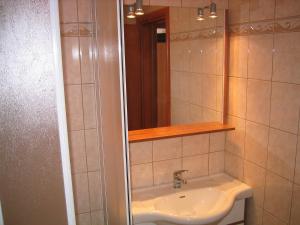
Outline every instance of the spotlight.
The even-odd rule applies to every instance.
[[[136,0],[136,4],[134,5],[136,5],[135,14],[138,15],[144,15],[143,6],[142,8],[143,4],[143,1],[141,0]]]
[[[202,21],[204,20],[204,12],[203,8],[198,8],[197,11],[197,20]]]
[[[217,8],[216,3],[211,2],[213,3],[210,4],[210,16],[208,17],[215,19],[213,18],[217,18]]]
[[[131,19],[136,17],[134,11],[134,5],[129,5],[128,7],[127,18]]]

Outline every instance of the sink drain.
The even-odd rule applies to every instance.
[[[178,197],[180,198],[185,198],[187,196],[183,195],[181,196]]]

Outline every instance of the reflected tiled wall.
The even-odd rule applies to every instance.
[[[78,225],[104,225],[103,205],[102,198],[101,175],[100,170],[101,166],[100,161],[100,139],[98,131],[96,112],[97,103],[95,93],[96,81],[95,83],[94,40],[94,29],[93,0],[60,0],[60,14],[62,46],[64,77],[66,101],[69,139],[73,185],[74,191],[76,218]]]
[[[248,203],[248,224],[255,225],[296,225],[300,224],[300,146],[299,119],[300,105],[300,1],[290,0],[229,0],[229,16],[231,24],[229,98],[229,122],[236,126],[236,131],[227,133],[225,160],[225,170],[230,174],[244,181],[254,188],[254,198]]]
[[[133,189],[147,187],[169,183],[172,183],[173,179],[173,172],[176,170],[185,169],[189,170],[184,176],[188,179],[197,178],[211,174],[219,173],[224,171],[224,159],[225,137],[225,132],[218,132],[220,133],[205,134],[163,139],[151,141],[131,143],[130,146],[130,151],[132,186]]]
[[[209,19],[202,21],[196,21],[197,7],[170,7],[170,31],[171,35],[170,52],[171,80],[171,124],[183,124],[197,122],[222,121],[223,97],[223,73],[224,51],[224,41],[223,37],[224,33],[224,15],[222,10],[218,10],[218,18],[213,20]]]

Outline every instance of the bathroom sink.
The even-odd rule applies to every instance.
[[[195,225],[210,224],[219,221],[227,215],[232,208],[236,200],[251,197],[252,193],[251,188],[245,184],[232,178],[224,174],[223,174],[192,181],[183,188],[179,189],[173,189],[172,187],[164,186],[148,189],[138,191],[133,193],[133,198],[132,207],[134,223],[139,224],[158,222],[168,222],[172,224],[191,224]]]

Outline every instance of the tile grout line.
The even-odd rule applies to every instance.
[[[298,106],[298,122],[297,120],[298,124],[297,135],[296,152],[294,162],[295,162],[294,165],[295,165],[294,167],[292,183],[292,188],[291,203],[289,217],[289,224],[291,224],[292,220],[292,211],[294,204],[294,191],[295,187],[296,183],[295,185],[295,180],[297,164],[297,158],[299,155],[298,149],[300,144],[299,141],[299,131],[300,127],[299,129],[300,115],[300,109]]]
[[[78,43],[79,59],[79,64],[80,76],[81,84],[80,82],[81,92],[82,101],[81,104],[82,108],[82,112],[83,118],[82,116],[83,122],[84,137],[85,153],[86,166],[88,169],[88,163],[86,145],[87,147],[86,140],[86,133],[85,128],[86,128],[85,124],[85,120],[84,103],[83,85],[82,82],[82,60],[81,47],[80,36],[78,36],[77,39]],[[91,199],[90,188],[90,184],[89,173],[88,172],[86,173],[87,179],[88,192],[89,206],[90,219],[92,222],[91,211]],[[79,21],[79,2],[80,1],[76,0],[77,10],[77,21]],[[78,35],[79,33],[79,25],[78,27]]]
[[[269,172],[273,173],[274,172],[268,170],[269,152],[270,139],[271,125],[272,106],[273,85],[272,82],[273,82],[274,70],[274,58],[275,40],[275,33],[273,29],[272,37],[272,41],[273,41],[272,45],[273,49],[272,54],[272,62],[271,79],[270,77],[271,85],[270,95],[269,112],[269,119],[267,127],[268,127],[268,131],[267,150],[267,155],[265,165],[265,171],[264,190],[264,194],[262,206],[263,213],[262,216],[262,223],[264,218],[264,213],[265,209],[267,211],[265,208],[266,197],[267,191],[267,179]],[[275,16],[276,8],[276,2],[275,0],[274,12],[274,16]],[[275,218],[277,218],[276,216]]]

